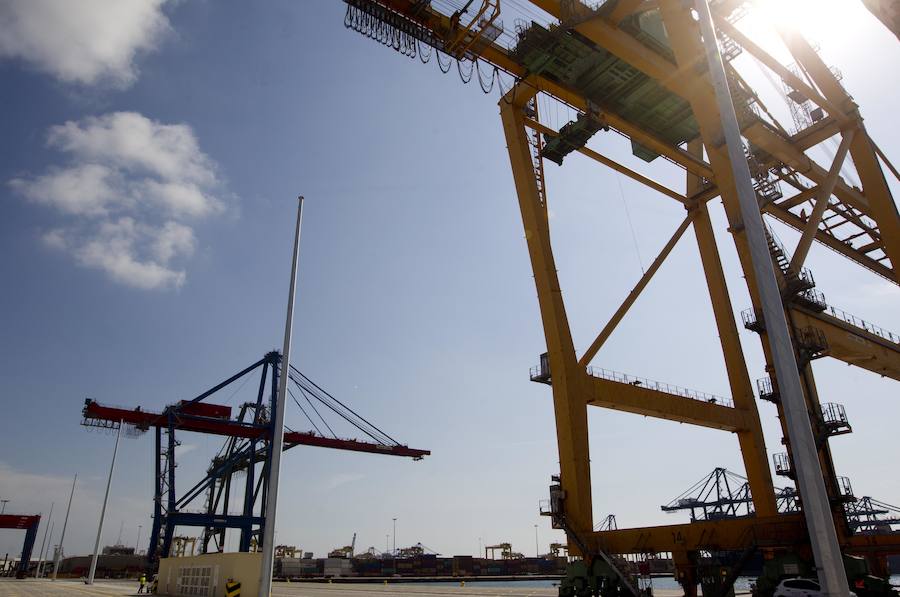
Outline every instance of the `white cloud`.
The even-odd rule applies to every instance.
[[[65,169],[51,169],[45,174],[32,180],[14,179],[10,182],[11,186],[33,201],[50,205],[68,214],[81,215],[100,215],[106,213],[106,206],[118,198],[109,181],[112,171],[103,165],[95,164],[83,164]]]
[[[179,288],[186,279],[185,269],[172,266],[172,260],[187,258],[194,252],[196,241],[193,229],[185,222],[223,212],[224,204],[215,194],[221,189],[214,162],[202,151],[190,126],[183,124],[163,124],[133,112],[118,112],[51,127],[48,134],[48,145],[69,155],[69,163],[63,167],[51,167],[43,174],[33,177],[19,177],[9,181],[10,186],[28,200],[50,207],[69,219],[68,224],[43,233],[42,239],[47,246],[71,254],[78,264],[106,272],[114,280],[137,289]]]
[[[165,243],[166,229],[167,225],[160,228],[138,225],[133,219],[125,217],[113,222],[103,222],[94,236],[81,242],[74,252],[77,261],[84,266],[102,269],[114,280],[130,286],[142,289],[152,289],[170,287],[179,287],[185,282],[186,274],[184,270],[175,270],[167,267],[169,259],[176,254],[175,247],[170,245],[167,258],[158,261],[139,257],[154,250],[159,242]]]
[[[221,210],[221,205],[214,197],[206,195],[198,186],[190,183],[176,182],[161,182],[153,180],[145,180],[136,191],[138,195],[149,201],[153,201],[173,214],[191,216],[204,216]]]
[[[195,239],[193,231],[190,227],[171,221],[165,224],[156,236],[153,248],[154,252],[159,260],[167,262],[179,253],[189,255],[193,252],[195,244]]]
[[[208,184],[215,181],[214,165],[201,151],[191,128],[184,124],[161,124],[134,112],[116,112],[97,117],[88,117],[79,122],[70,121],[65,124],[51,127],[48,137],[49,144],[64,151],[77,154],[86,160],[110,163],[134,173],[144,172],[172,181]]]
[[[166,0],[4,0],[0,5],[0,58],[21,59],[39,69],[65,82],[87,84],[107,81],[118,87],[125,87],[136,81],[137,73],[134,61],[137,54],[155,49],[161,39],[170,29],[170,23],[161,10]]]

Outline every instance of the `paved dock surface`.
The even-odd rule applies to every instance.
[[[437,586],[411,583],[407,584],[347,584],[291,583],[274,583],[272,594],[281,597],[361,597],[365,595],[379,595],[383,597],[403,597],[407,596],[438,597],[452,596],[483,597],[503,596],[508,597],[555,597],[558,593],[556,588],[539,588],[523,586],[493,586],[489,583],[468,583],[464,586]],[[78,597],[82,596],[121,597],[136,595],[137,583],[133,581],[98,581],[94,586],[86,586],[81,581],[59,580],[55,582],[30,579],[26,580],[0,579],[0,597]],[[675,597],[681,595],[681,590],[658,590],[654,592],[654,597]]]
[[[30,579],[16,580],[3,577],[0,581],[0,597],[69,597],[92,596],[117,597],[135,594],[138,586],[136,582],[121,582],[101,581],[91,586],[85,585],[82,581],[66,580],[51,581],[47,579]]]

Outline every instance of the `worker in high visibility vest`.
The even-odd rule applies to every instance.
[[[141,594],[145,592],[147,580],[145,573],[141,573],[139,579],[139,585],[138,594]]]

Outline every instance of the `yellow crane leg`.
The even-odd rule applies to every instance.
[[[501,100],[499,106],[529,254],[532,266],[553,381],[552,388],[560,464],[560,477],[565,496],[565,514],[568,526],[578,535],[592,531],[591,493],[587,411],[584,397],[587,393],[585,372],[578,364],[568,323],[551,246],[547,205],[543,204],[537,184],[525,123],[524,105],[535,95],[528,87],[516,86]],[[570,553],[578,551],[577,546],[570,541]]]
[[[743,411],[745,426],[737,434],[756,513],[760,516],[771,516],[777,514],[777,508],[764,438],[752,386],[740,341],[722,265],[706,203],[700,202],[691,211],[693,215],[693,225],[722,349],[732,397],[735,407]],[[687,195],[692,196],[700,190],[700,179],[695,175],[687,173]],[[697,140],[688,145],[688,151],[702,158],[702,144]]]

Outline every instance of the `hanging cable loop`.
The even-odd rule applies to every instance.
[[[438,49],[436,52],[436,56],[438,65],[443,74],[447,74],[452,66],[452,58],[447,61],[446,68],[441,59],[442,52]]]
[[[490,78],[489,84],[485,84],[482,75],[480,68],[480,62],[476,59],[475,64],[476,71],[478,78],[480,87],[485,94],[489,94],[492,92],[496,79],[498,75],[498,71],[497,67],[493,67]]]
[[[461,80],[464,84],[468,84],[471,80],[473,76],[475,69],[474,65],[474,61],[469,62],[469,70],[467,74],[463,74],[462,66],[460,65],[466,60],[462,59],[457,59],[457,69]]]

